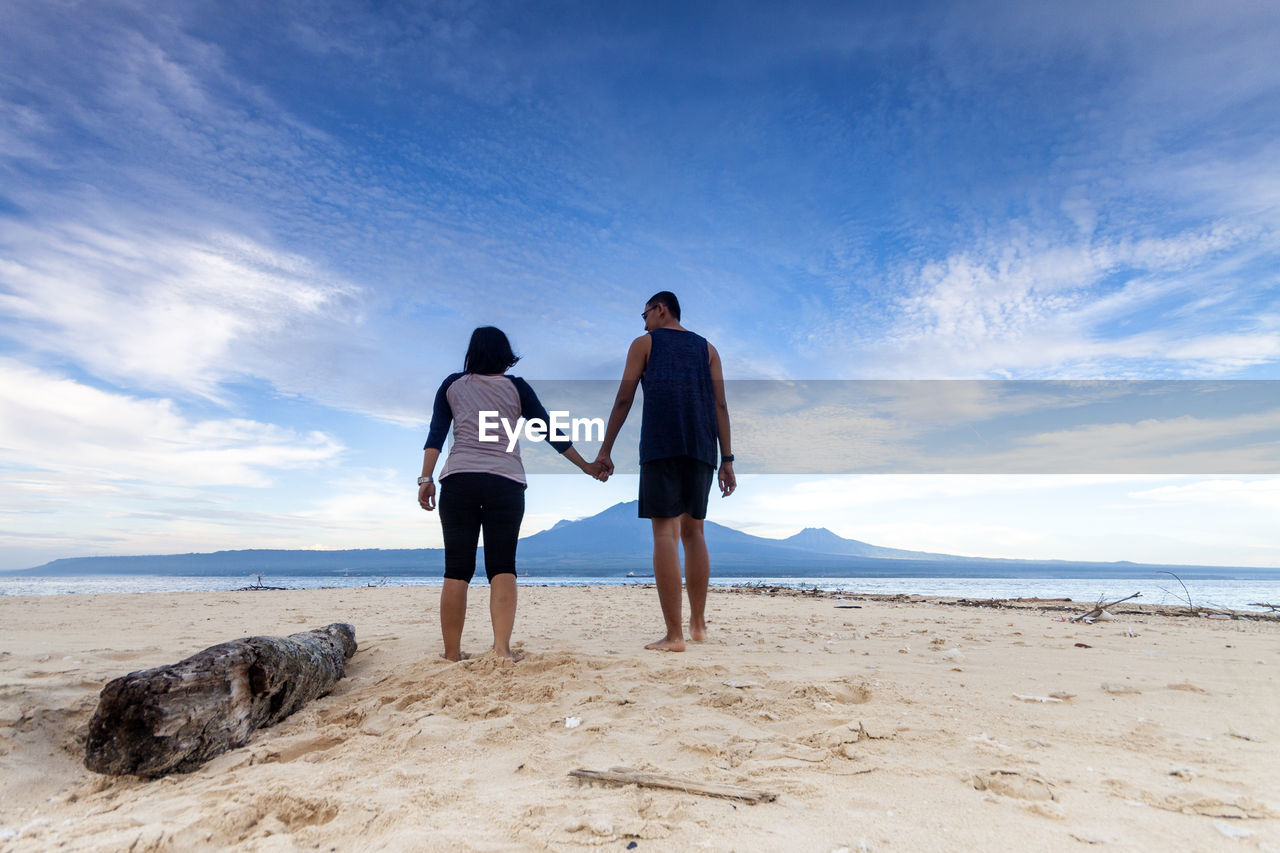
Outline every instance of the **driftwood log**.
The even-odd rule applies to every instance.
[[[135,672],[109,682],[102,691],[87,737],[85,765],[90,770],[105,774],[156,777],[172,772],[190,772],[214,756],[245,744],[254,731],[281,721],[312,700],[327,694],[345,674],[344,662],[357,650],[353,626],[337,623],[285,637],[254,636],[212,646],[176,664]]]

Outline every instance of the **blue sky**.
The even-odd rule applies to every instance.
[[[431,395],[442,376],[458,367],[472,327],[500,325],[525,356],[517,371],[532,380],[616,378],[646,296],[665,288],[681,295],[687,325],[715,342],[733,379],[1280,379],[1280,14],[1272,3],[671,4],[449,3],[86,3],[10,0],[0,14],[0,569],[26,567],[60,556],[256,547],[402,547],[439,545],[439,523],[416,508],[413,488]],[[744,458],[740,494],[714,507],[710,518],[774,536],[817,525],[878,544],[973,554],[1280,565],[1280,485],[1270,476],[1050,476],[754,477]],[[635,480],[534,476],[525,532],[633,497]]]

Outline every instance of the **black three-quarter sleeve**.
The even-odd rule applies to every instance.
[[[548,426],[548,434],[545,440],[560,454],[564,454],[573,444],[569,441],[563,441],[553,440],[550,431],[550,417],[547,411],[536,395],[531,386],[524,380],[518,377],[511,377],[519,395],[522,410],[521,414],[526,420],[539,419]]]
[[[437,392],[434,403],[432,416],[424,449],[431,449],[442,450],[448,430],[453,418],[452,411],[447,396],[447,391],[451,384],[464,374],[455,373],[448,376],[443,382]]]

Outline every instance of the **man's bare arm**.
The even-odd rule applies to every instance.
[[[714,394],[720,454],[722,458],[732,455],[731,433],[730,420],[720,358],[714,346],[708,343],[710,355],[710,368]],[[728,497],[736,488],[736,479],[732,461],[721,461],[718,477],[718,484],[722,492],[722,497]]]
[[[634,401],[636,390],[646,367],[651,345],[651,338],[646,334],[634,340],[629,348],[623,374],[606,429],[604,439],[596,461],[605,462],[610,473],[613,469],[611,452],[618,435],[628,416]]]

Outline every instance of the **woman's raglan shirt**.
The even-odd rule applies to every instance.
[[[454,443],[438,479],[442,480],[451,474],[467,472],[495,474],[527,485],[518,442],[512,451],[507,451],[508,437],[501,425],[502,418],[514,429],[519,417],[550,424],[550,416],[529,384],[521,378],[502,375],[455,373],[445,378],[436,395],[425,449],[442,450],[451,422],[454,430]],[[480,442],[480,412],[493,412],[497,415],[488,417],[488,434],[497,437],[498,441]],[[571,447],[571,442],[553,440],[549,433],[545,439],[562,455]]]

